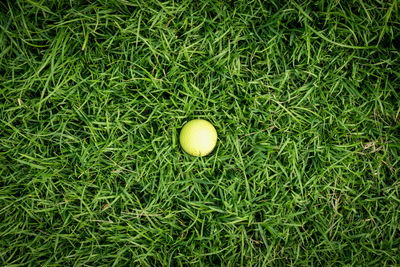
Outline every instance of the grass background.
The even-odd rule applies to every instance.
[[[133,265],[245,265],[400,265],[400,185],[399,181],[400,139],[399,118],[400,114],[400,19],[397,1],[224,1],[116,1],[69,1],[19,0],[0,3],[0,262],[2,266],[37,265],[50,266],[75,265],[108,266]],[[192,118],[203,118],[213,122],[220,139],[215,150],[209,157],[195,158],[184,153],[178,145],[179,129]]]

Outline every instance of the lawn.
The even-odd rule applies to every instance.
[[[0,4],[0,266],[180,266],[184,265],[219,266],[321,265],[326,266],[400,265],[400,4],[397,0],[301,1],[210,1],[104,0],[100,1],[8,0]],[[179,145],[179,131],[186,122],[195,118],[206,119],[214,125],[218,133],[217,147],[208,157],[193,157],[185,153]]]

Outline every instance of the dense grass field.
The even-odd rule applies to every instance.
[[[87,1],[9,0],[0,4],[0,266],[162,266],[200,265],[204,266],[337,265],[400,265],[400,8],[397,0],[318,1],[147,1],[121,0]],[[208,157],[198,158],[190,156],[180,149],[178,138],[183,123],[195,118],[207,119],[215,125],[219,136],[216,149]]]

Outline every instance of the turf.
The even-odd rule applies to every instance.
[[[400,128],[400,18],[398,1],[326,1],[322,0],[308,1],[141,1],[127,0],[85,1],[9,0],[0,4],[0,266],[99,266],[222,265],[226,266],[305,265],[400,265]],[[197,159],[184,153],[178,143],[179,129],[192,118],[205,118],[215,125],[219,135],[216,150],[209,156]]]

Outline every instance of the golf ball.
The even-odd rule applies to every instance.
[[[200,119],[192,120],[185,124],[180,133],[179,141],[182,147],[188,154],[195,156],[205,156],[212,152],[215,147],[217,140],[217,133],[213,125],[209,122],[205,120]]]

